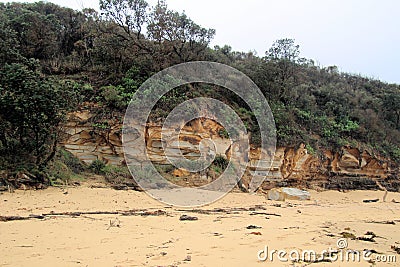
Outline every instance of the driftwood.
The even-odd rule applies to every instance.
[[[182,215],[181,217],[180,215],[180,220],[183,221],[195,221],[199,219],[196,217],[186,215]]]
[[[159,210],[154,211],[142,210],[128,210],[126,211],[88,211],[80,212],[82,211],[70,212],[57,212],[45,213],[40,215],[18,216],[0,216],[0,222],[19,221],[35,219],[39,219],[42,220],[48,218],[57,216],[78,217],[82,215],[110,215],[133,216],[158,216],[169,215],[165,211]]]
[[[232,214],[232,213],[236,214],[239,212],[246,212],[252,211],[253,213],[258,210],[265,210],[265,208],[257,205],[258,206],[247,208],[222,208],[208,209],[179,209],[176,211],[183,212],[187,212],[201,214],[206,214],[206,215],[223,213],[224,214]],[[254,214],[249,214],[252,215],[256,215]],[[271,215],[275,215],[273,214],[268,214]]]
[[[262,227],[254,225],[250,225],[245,228],[247,229],[261,229]]]
[[[374,203],[379,201],[379,199],[366,199],[368,200],[363,200],[364,203]]]
[[[394,222],[396,221],[366,221],[366,223],[382,224],[393,225],[397,224]]]
[[[281,217],[281,215],[279,214],[274,213],[258,212],[253,212],[249,214],[252,215],[259,215],[274,216]]]

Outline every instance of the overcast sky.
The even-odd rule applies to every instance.
[[[336,65],[342,71],[358,74],[400,84],[400,1],[395,0],[246,0],[166,0],[171,10],[183,11],[197,23],[205,27],[216,29],[216,35],[211,46],[228,44],[235,50],[248,52],[255,50],[259,56],[263,56],[265,52],[275,40],[283,38],[293,38],[300,47],[302,56],[314,60],[322,66]],[[49,2],[78,9],[85,7],[90,7],[98,9],[98,0],[50,0]],[[157,0],[147,0],[152,5],[156,4]],[[21,2],[36,2],[30,0]]]

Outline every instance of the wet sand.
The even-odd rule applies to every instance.
[[[265,196],[260,194],[230,193],[219,201],[196,210],[171,207],[156,201],[144,193],[132,191],[116,191],[112,189],[82,186],[68,189],[52,188],[40,191],[17,191],[13,193],[4,193],[0,195],[0,216],[28,216],[32,214],[38,215],[54,212],[91,212],[138,211],[133,214],[84,214],[78,216],[46,216],[42,219],[32,219],[20,221],[0,221],[0,266],[265,266],[400,266],[400,255],[390,248],[394,245],[400,246],[400,204],[392,202],[392,198],[400,202],[400,193],[388,193],[386,204],[382,200],[383,192],[367,191],[338,192],[334,191],[319,192],[311,191],[312,200],[308,201],[299,201],[289,200],[282,202],[266,200]],[[383,254],[372,254],[372,260],[381,255],[396,255],[397,262],[386,263],[378,262],[374,265],[361,259],[360,263],[340,261],[315,263],[297,262],[282,262],[278,260],[276,254],[273,262],[269,259],[261,262],[258,258],[258,252],[268,246],[269,251],[274,250],[296,251],[313,250],[319,253],[330,248],[337,249],[337,241],[342,237],[341,232],[348,232],[358,238],[371,231],[378,236],[371,242],[348,238],[346,251],[370,249]],[[180,221],[182,215],[197,217],[196,221]],[[381,199],[376,203],[363,203],[363,199],[376,199]],[[256,229],[247,229],[252,224]],[[387,221],[395,224],[384,224]]]

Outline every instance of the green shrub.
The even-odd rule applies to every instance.
[[[226,129],[224,128],[223,128],[218,131],[218,135],[222,138],[229,139],[229,135]]]
[[[171,173],[171,172],[175,170],[175,167],[174,166],[169,164],[170,165],[163,165],[157,164],[159,165],[155,165],[156,170],[161,174]]]
[[[62,148],[59,152],[61,162],[62,162],[74,173],[79,174],[85,171],[86,167],[83,162],[76,157],[71,153],[70,152],[63,149]]]
[[[50,180],[51,184],[55,185],[58,184],[64,184],[67,182],[74,180],[82,180],[85,178],[81,175],[86,169],[86,165],[71,153],[61,148],[56,154],[56,155],[49,165],[46,167],[45,172],[48,176]],[[34,173],[33,171],[30,172]]]
[[[93,172],[97,174],[104,174],[104,170],[103,170],[106,165],[104,162],[105,161],[100,160],[96,159],[98,160],[94,160],[89,166],[89,169]]]
[[[135,170],[136,172],[132,174],[135,176],[135,180],[138,180],[146,182],[150,182],[150,183],[155,181],[155,176],[156,178],[159,174],[152,166],[148,165],[145,165],[140,168]]]
[[[224,157],[220,155],[217,155],[214,160],[213,162],[213,166],[214,164],[215,166],[221,168],[219,169],[225,170],[227,167],[229,163],[229,161]]]
[[[52,185],[62,185],[68,182],[76,180],[83,180],[84,178],[83,176],[77,173],[76,173],[68,167],[65,163],[58,159],[56,160],[55,160],[47,167],[46,172],[49,178]]]
[[[120,184],[130,182],[132,181],[132,177],[129,170],[126,166],[105,165],[101,170],[101,172],[104,176],[107,182],[114,184]]]

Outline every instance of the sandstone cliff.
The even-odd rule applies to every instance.
[[[249,154],[250,163],[244,178],[244,184],[248,183],[247,178],[250,173],[267,176],[267,181],[261,186],[265,189],[278,185],[313,187],[315,186],[333,189],[360,189],[364,188],[373,189],[377,188],[374,180],[378,180],[391,190],[398,190],[399,185],[396,166],[390,161],[373,155],[367,151],[361,151],[355,148],[343,147],[338,152],[324,151],[318,156],[311,154],[302,143],[297,147],[277,147],[271,168],[258,161],[261,151],[257,148],[252,148]],[[86,109],[69,114],[68,121],[64,127],[66,136],[62,144],[66,149],[84,162],[89,163],[96,159],[103,160],[109,164],[118,165],[124,164],[124,158],[121,139],[121,114],[114,116],[109,116],[100,123],[96,122],[96,114],[95,110]],[[200,156],[199,145],[200,141],[206,138],[211,139],[215,145],[215,153],[230,158],[230,140],[220,137],[219,132],[223,127],[211,120],[197,120],[184,127],[179,136],[179,140],[175,140],[177,151],[181,150],[186,158],[196,158]],[[148,154],[153,162],[159,164],[167,164],[168,162],[164,154],[161,142],[161,127],[156,124],[148,124],[146,136]],[[168,157],[179,156],[173,154]]]

